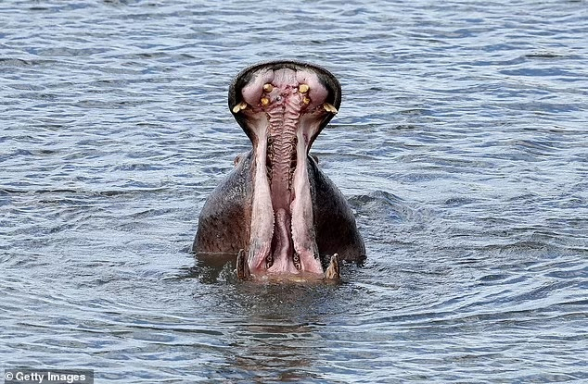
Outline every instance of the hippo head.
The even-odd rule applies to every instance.
[[[228,104],[235,118],[250,139],[253,147],[251,172],[253,195],[251,206],[251,225],[248,249],[240,253],[236,264],[240,277],[278,275],[316,276],[334,278],[340,276],[336,256],[331,258],[330,266],[324,270],[319,256],[313,219],[313,203],[311,182],[308,171],[309,163],[313,161],[308,155],[312,143],[338,110],[341,98],[340,84],[332,74],[323,68],[305,63],[288,61],[273,61],[249,67],[240,73],[230,86]]]

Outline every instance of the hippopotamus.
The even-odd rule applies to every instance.
[[[273,61],[250,66],[238,74],[229,87],[228,106],[237,122],[251,141],[252,149],[247,153],[236,158],[234,169],[214,190],[208,198],[199,216],[198,227],[192,250],[198,255],[235,254],[237,275],[243,279],[263,279],[288,276],[300,278],[340,279],[340,261],[361,262],[366,258],[364,242],[358,230],[353,213],[344,196],[334,184],[318,167],[318,160],[308,153],[315,139],[338,111],[341,100],[341,87],[335,76],[325,69],[308,63],[289,61]]]

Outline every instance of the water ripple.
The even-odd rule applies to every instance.
[[[587,81],[588,27],[584,1],[502,2],[339,2],[330,0],[277,4],[268,2],[162,2],[126,0],[43,2],[21,0],[1,3],[0,80],[0,181],[0,341],[0,357],[6,368],[17,366],[94,369],[101,382],[272,382],[295,381],[311,383],[585,382],[588,234]],[[334,286],[260,285],[237,283],[228,258],[206,265],[195,263],[189,251],[204,198],[232,168],[234,156],[249,149],[249,143],[226,108],[226,91],[231,78],[246,65],[271,58],[301,59],[324,65],[338,76],[344,89],[341,111],[313,146],[323,169],[349,198],[368,249],[366,266],[344,265],[344,283]]]

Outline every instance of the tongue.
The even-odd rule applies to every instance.
[[[298,269],[294,260],[294,252],[291,231],[291,220],[289,215],[285,209],[280,209],[276,212],[275,219],[275,224],[274,235],[272,243],[272,258],[267,261],[272,261],[271,265],[268,269],[269,272],[297,273]]]

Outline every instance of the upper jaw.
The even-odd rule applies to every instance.
[[[310,80],[315,84],[309,84],[309,90],[307,96],[311,101],[307,109],[312,110],[318,107],[325,109],[326,113],[322,113],[318,122],[318,129],[314,136],[309,140],[310,146],[316,137],[338,111],[341,101],[341,87],[339,82],[331,72],[319,66],[299,61],[278,60],[259,63],[246,68],[237,75],[230,86],[228,96],[228,105],[236,120],[251,140],[255,140],[251,127],[252,114],[248,116],[241,112],[246,108],[250,108],[259,112],[263,97],[262,90],[267,81],[277,72],[290,70],[296,73],[305,73],[305,76],[300,76],[299,83]],[[316,93],[319,88],[325,89],[327,93],[325,100],[317,100],[321,95]],[[243,92],[247,86],[255,85],[255,91],[249,92]],[[320,101],[324,103],[318,105]]]
[[[229,89],[229,108],[252,142],[254,155],[252,171],[253,191],[249,247],[245,266],[251,275],[285,274],[292,275],[308,273],[324,276],[315,237],[312,197],[308,172],[308,152],[315,138],[336,113],[340,104],[341,92],[339,83],[331,73],[314,65],[288,61],[277,61],[255,65],[246,69],[237,76]]]

